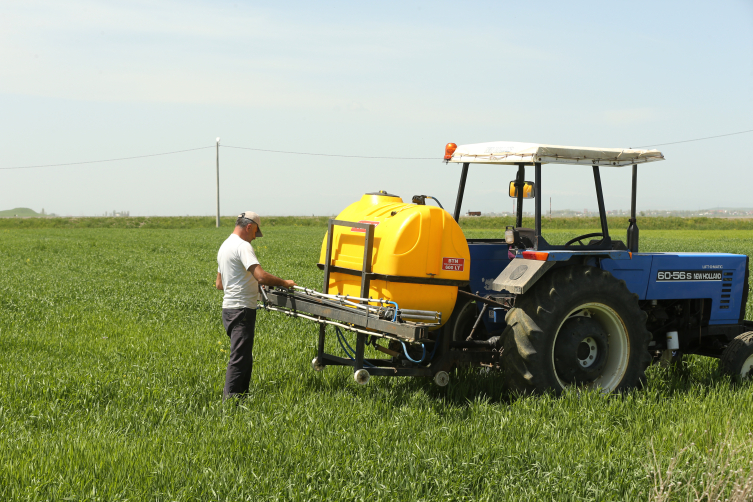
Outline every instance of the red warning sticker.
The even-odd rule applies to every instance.
[[[443,257],[442,270],[457,271],[464,271],[464,258],[451,258]]]
[[[371,224],[375,226],[375,227],[379,225],[381,223],[377,221],[361,220],[357,223]],[[352,232],[356,232],[365,233],[367,229],[353,227],[350,229]]]

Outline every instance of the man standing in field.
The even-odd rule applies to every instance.
[[[245,394],[249,388],[253,362],[252,351],[253,347],[259,284],[292,288],[296,283],[291,280],[283,280],[263,270],[250,243],[254,239],[263,235],[260,229],[260,216],[256,213],[249,210],[238,215],[234,231],[222,244],[217,255],[218,267],[216,282],[216,289],[224,291],[222,318],[225,329],[230,338],[231,346],[223,395],[223,400]]]

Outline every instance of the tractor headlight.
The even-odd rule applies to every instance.
[[[512,245],[513,244],[515,240],[514,235],[514,231],[511,229],[507,229],[505,232],[505,242],[510,245]]]

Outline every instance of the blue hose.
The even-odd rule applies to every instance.
[[[426,349],[424,344],[421,344],[423,351],[421,359],[417,361],[411,358],[408,353],[405,343],[401,341],[404,351],[406,358],[412,362],[417,363],[423,363],[426,359]],[[441,331],[437,336],[437,337],[434,343],[434,346],[429,356],[429,361],[433,360],[433,358],[438,347],[441,335]]]
[[[340,338],[342,337],[341,331],[337,328],[336,329],[337,340],[346,356],[350,359],[351,359],[352,361],[353,357],[343,344],[344,338]],[[347,341],[345,341],[345,344],[347,344]],[[350,347],[349,344],[348,347]]]
[[[417,361],[417,360],[412,359],[408,354],[407,348],[404,342],[401,341],[402,346],[404,350],[405,357],[410,361],[416,363],[421,363],[425,360],[426,354],[426,349],[424,344],[421,344],[422,350],[422,355],[421,359]]]
[[[339,328],[340,327],[335,326],[336,333],[338,341],[343,351],[349,359],[354,360],[355,358],[355,350],[348,344],[347,340],[342,333]],[[364,360],[363,362],[364,366],[369,367],[374,367],[374,365]],[[350,352],[346,350],[350,348]]]
[[[441,331],[440,331],[437,336],[435,343],[430,355],[429,360],[432,361],[436,351],[439,344],[442,333]]]
[[[395,307],[395,312],[393,318],[393,322],[397,320],[398,308],[399,308],[397,303],[392,301],[388,301],[387,303],[389,304],[393,304]]]

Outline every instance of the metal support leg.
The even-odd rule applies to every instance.
[[[336,220],[330,219],[328,223],[327,241],[326,254],[324,266],[324,272],[322,293],[328,293],[329,291],[330,270],[332,255],[332,251],[333,235],[335,226],[333,222]]]
[[[361,294],[361,298],[369,298],[370,284],[370,274],[372,270],[372,262],[375,225],[367,225],[364,241],[364,254],[362,271]],[[354,368],[354,372],[357,372],[363,368],[366,335],[357,332],[356,338],[356,342]],[[365,300],[364,303],[369,304]]]
[[[318,345],[317,356],[321,362],[324,360],[324,353],[326,333],[326,324],[319,324],[319,334]]]
[[[357,371],[363,368],[364,355],[365,347],[365,341],[366,335],[358,332],[357,336],[355,352],[355,360],[354,371]]]
[[[631,210],[629,222],[629,226],[627,232],[627,246],[630,252],[639,252],[639,230],[637,225],[636,216],[637,179],[637,164],[633,164],[632,169],[632,183],[631,206]]]
[[[604,240],[609,241],[610,239],[608,231],[608,224],[604,201],[601,181],[600,177],[599,166],[593,166],[593,171],[597,196],[597,200],[603,237]]]
[[[466,182],[469,165],[469,163],[464,163],[462,167],[461,177],[458,190],[455,209],[454,210],[454,214],[453,216],[456,221],[459,221],[463,198]]]
[[[525,168],[524,164],[518,164],[518,170],[515,185],[517,191],[516,210],[516,220],[515,227],[522,227],[523,207],[523,202],[525,174]],[[538,191],[538,188],[535,189]]]
[[[542,199],[541,178],[541,163],[536,161],[535,166],[535,239],[534,246],[537,251],[539,248],[539,241],[541,238],[541,203]]]

